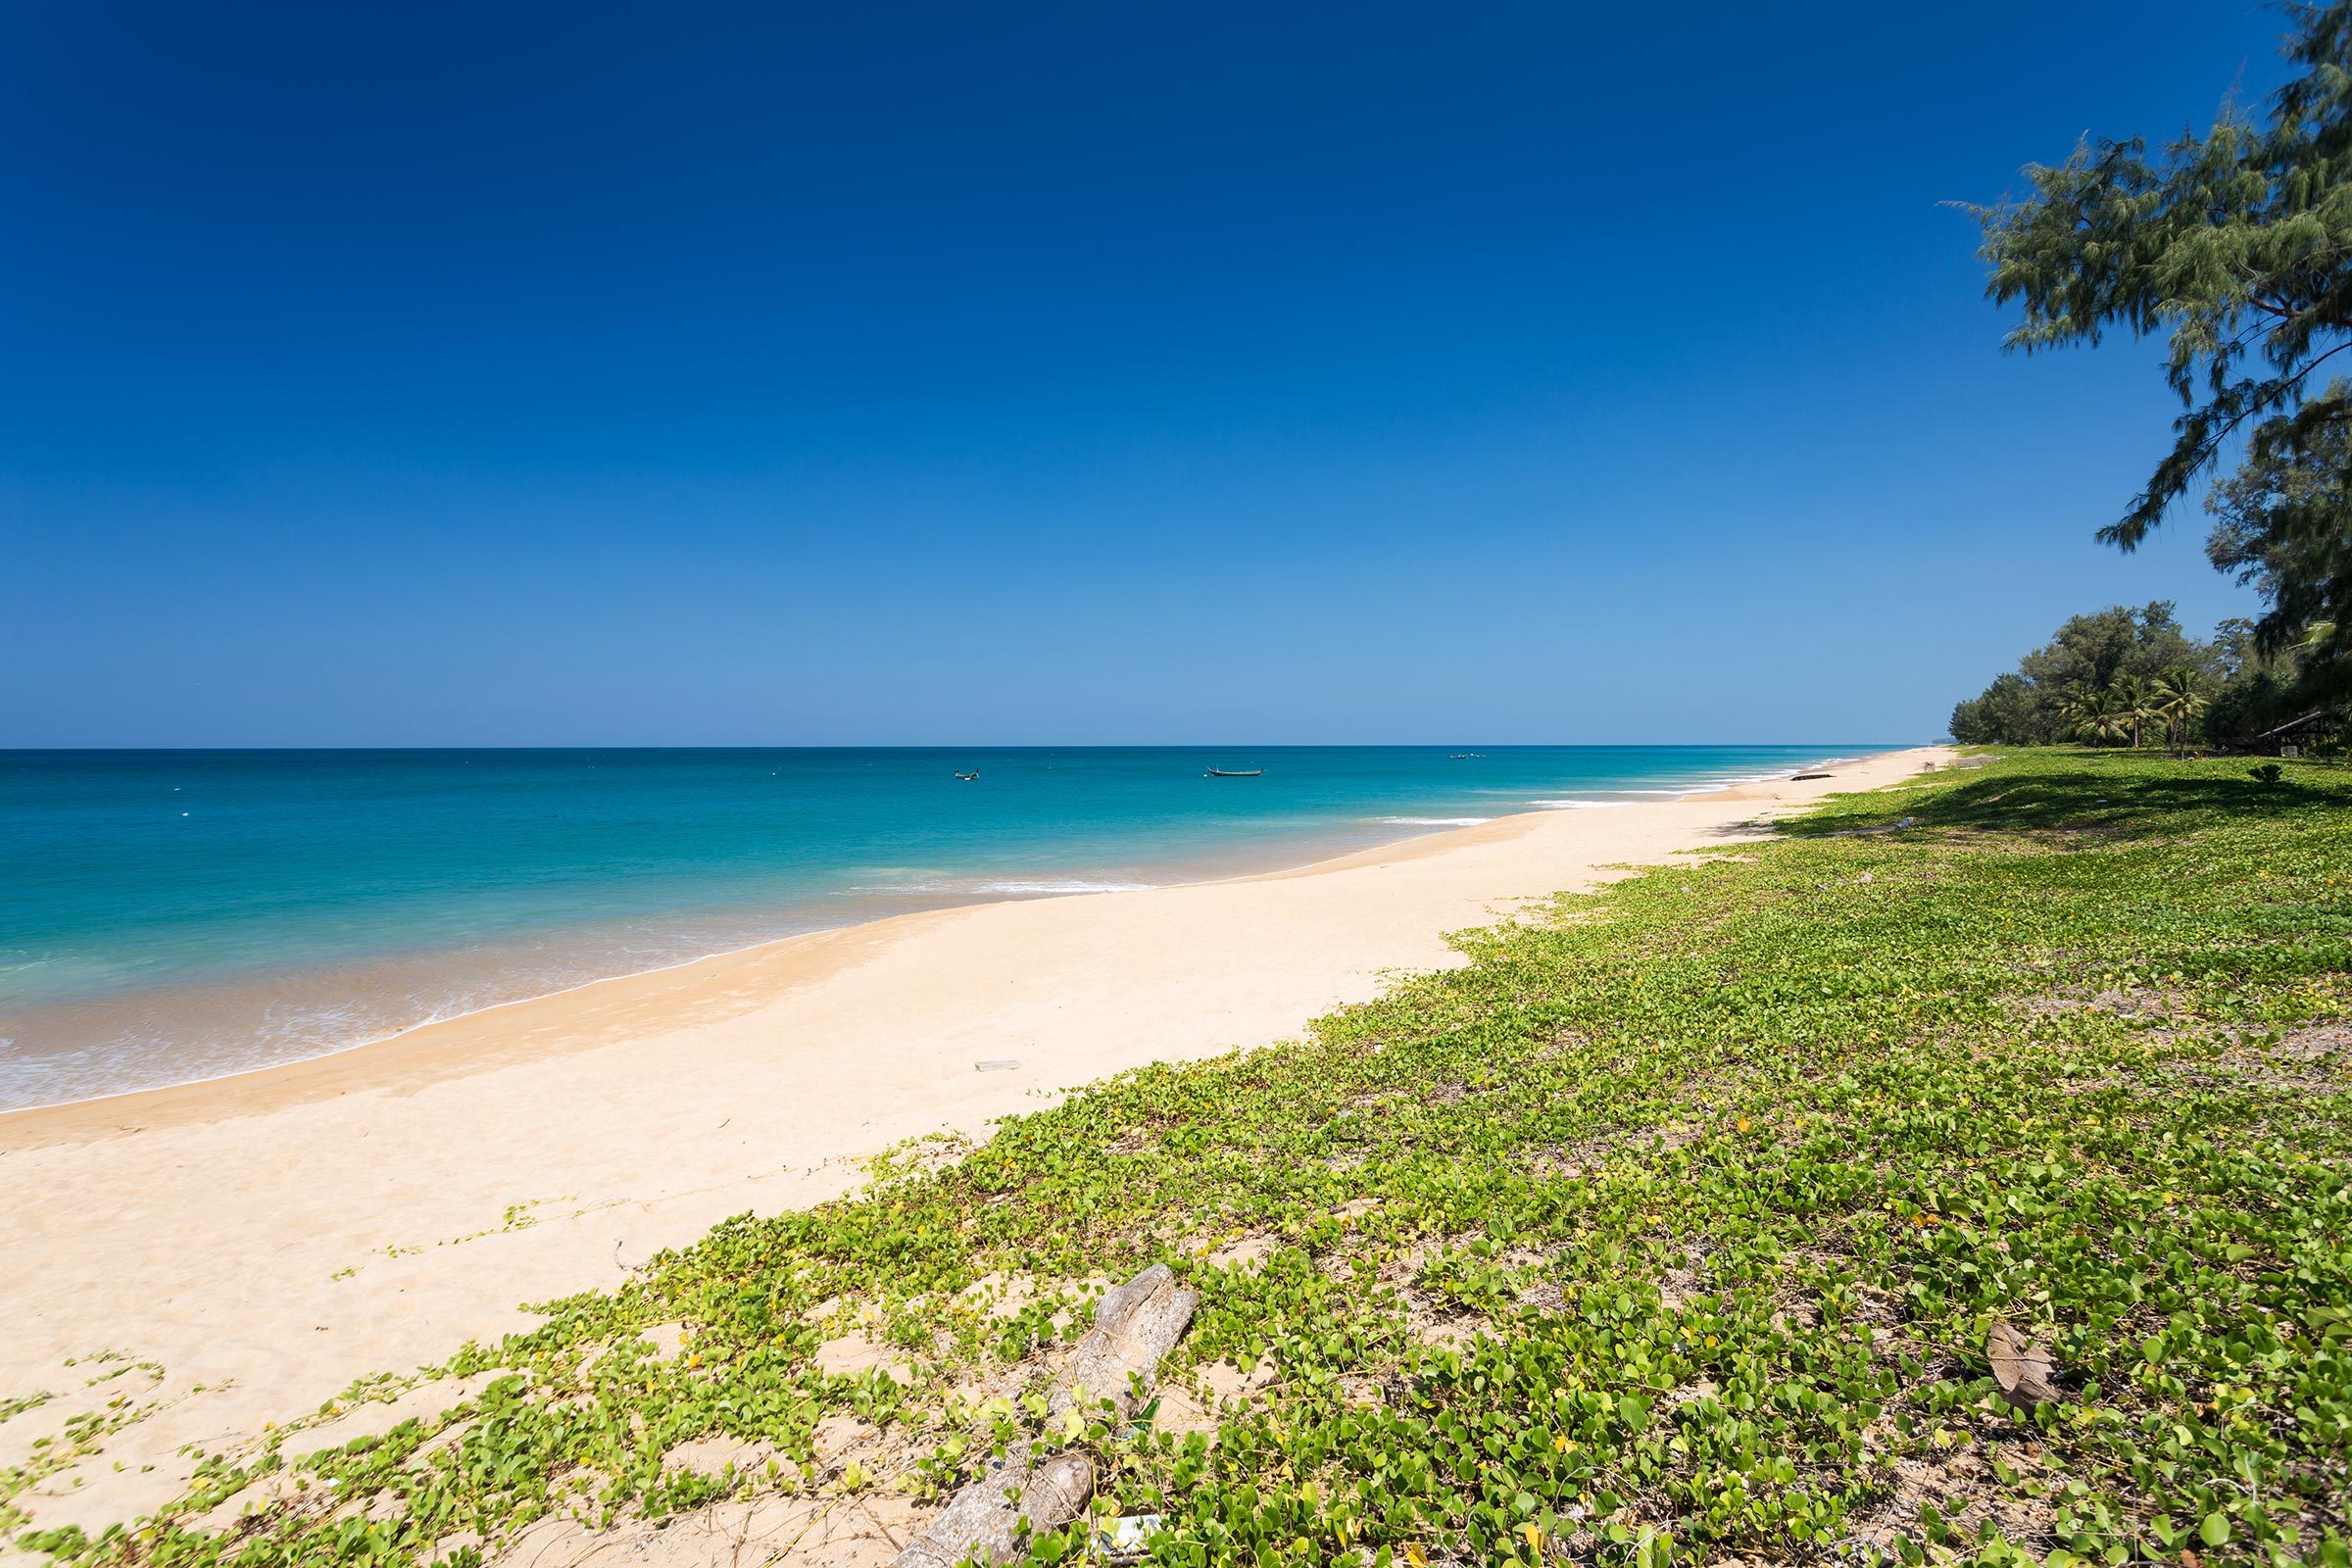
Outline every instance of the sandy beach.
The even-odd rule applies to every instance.
[[[1453,962],[1444,933],[1506,917],[1530,900],[1597,884],[1619,866],[1763,833],[1774,813],[1836,793],[1893,781],[1951,755],[1930,747],[1839,765],[1826,781],[1765,783],[1677,801],[1516,815],[1278,874],[1145,891],[974,906],[826,932],[478,1013],[327,1058],[202,1084],[0,1117],[0,1201],[8,1216],[10,1266],[0,1278],[0,1401],[45,1390],[58,1396],[0,1425],[0,1466],[120,1393],[161,1408],[110,1440],[104,1455],[46,1479],[20,1500],[37,1526],[100,1526],[146,1512],[180,1492],[195,1463],[178,1449],[232,1450],[250,1434],[314,1408],[362,1375],[405,1369],[534,1322],[521,1304],[620,1283],[628,1267],[731,1214],[809,1204],[857,1185],[866,1157],[905,1139],[945,1132],[983,1137],[989,1122],[1068,1089],[1149,1061],[1194,1058],[1291,1039],[1330,1007],[1373,995],[1390,975]],[[98,1352],[161,1368],[89,1387]]]

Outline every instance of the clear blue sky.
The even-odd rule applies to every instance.
[[[2277,84],[2278,15],[2235,0],[1876,4],[1169,6],[179,5],[26,0],[0,31],[0,745],[1791,741],[1918,738],[2069,612],[2169,596],[2198,631],[2250,602],[2203,564],[2196,513],[2132,558],[2092,543],[2163,449],[2172,409],[2142,345],[2033,360],[2002,356],[1960,200],[1997,197],[2083,131],[2168,134]]]

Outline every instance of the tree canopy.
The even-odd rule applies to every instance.
[[[2144,139],[2085,141],[2063,165],[2029,167],[2030,198],[1978,210],[1993,299],[2023,306],[2008,345],[2027,352],[2100,341],[2109,330],[2168,338],[2167,378],[2182,405],[2172,449],[2102,538],[2130,551],[2226,456],[2242,452],[2243,468],[2211,499],[2220,523],[2211,552],[2216,564],[2257,585],[2267,602],[2254,633],[2268,655],[2305,642],[2300,669],[2329,691],[2352,685],[2352,618],[2339,613],[2352,592],[2352,498],[2346,495],[2346,456],[2352,453],[2352,395],[2340,380],[2319,386],[2314,374],[2352,340],[2352,0],[2287,6],[2292,28],[2283,52],[2301,69],[2258,119],[2230,104],[2206,134],[2185,134],[2152,152]]]
[[[2158,601],[2136,609],[2119,606],[2068,618],[2047,644],[2022,657],[2016,669],[1996,676],[1981,694],[1956,705],[1948,727],[1954,739],[1966,744],[2044,745],[2072,738],[2095,744],[2137,744],[2151,733],[2176,748],[2201,740],[2239,743],[2314,709],[2306,664],[2332,628],[2274,654],[2265,650],[2253,623],[2239,618],[2222,622],[2210,644],[2193,638],[2181,627],[2172,602]]]
[[[2173,603],[2158,600],[2136,610],[2119,606],[2070,617],[2047,644],[2021,659],[2017,671],[1998,676],[1981,696],[1958,704],[1949,726],[1954,739],[1974,744],[2047,744],[2075,734],[2129,736],[2134,711],[2152,713],[2140,693],[2160,679],[2186,671],[2194,681],[2218,682],[2226,671],[2217,650],[2190,637],[2181,627]],[[2119,689],[2132,700],[2124,707],[2091,701]]]

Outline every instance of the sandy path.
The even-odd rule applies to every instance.
[[[0,1282],[0,1400],[45,1389],[60,1397],[0,1426],[0,1465],[116,1392],[170,1403],[111,1441],[105,1453],[21,1498],[38,1525],[103,1526],[174,1496],[192,1466],[178,1446],[229,1447],[266,1422],[307,1411],[362,1374],[410,1367],[533,1321],[516,1304],[620,1282],[620,1265],[693,1239],[725,1215],[807,1205],[856,1184],[861,1157],[912,1135],[982,1128],[1054,1093],[1151,1060],[1198,1057],[1295,1036],[1317,1014],[1375,993],[1385,972],[1454,962],[1441,933],[1493,920],[1524,900],[1603,880],[1600,868],[1754,833],[1758,815],[1829,793],[1888,782],[1950,754],[1929,748],[1839,766],[1830,782],[1770,784],[1674,802],[1515,816],[1270,877],[937,911],[808,937],[480,1013],[328,1059],[190,1087],[0,1117],[0,1205],[9,1238]],[[163,1367],[85,1388],[102,1348]],[[995,1057],[1018,1060],[1015,1071],[975,1071]]]

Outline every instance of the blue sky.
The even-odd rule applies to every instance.
[[[142,6],[35,0],[9,13],[0,92],[0,745],[1841,741],[1918,738],[2070,612],[2166,596],[2199,631],[2251,602],[2204,565],[2197,513],[2130,558],[2093,543],[2165,446],[2172,408],[2144,344],[2030,360],[2001,354],[1967,218],[1941,203],[1997,197],[2083,132],[2170,134],[2278,82],[2277,13],[2241,3],[1328,6]]]

